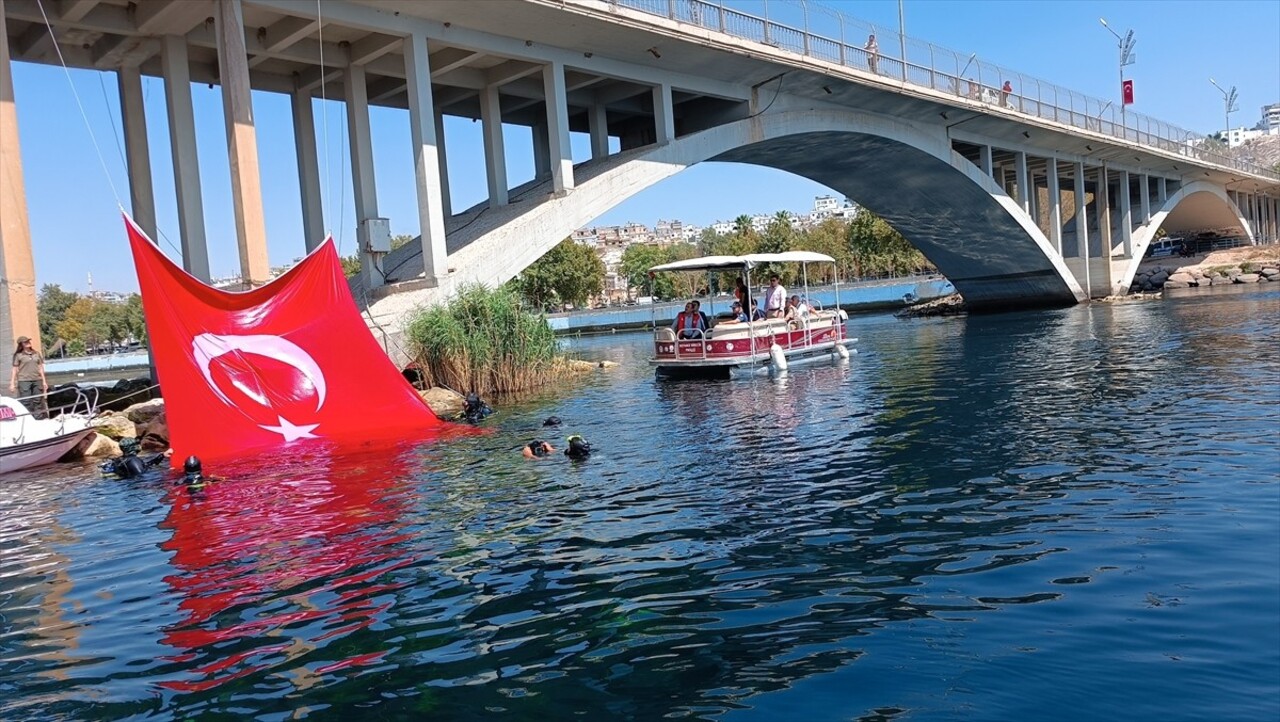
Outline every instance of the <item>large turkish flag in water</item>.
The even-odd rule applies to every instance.
[[[126,215],[126,226],[139,280],[152,357],[163,393],[175,466],[191,453],[208,460],[317,439],[339,445],[379,438],[434,438],[445,423],[433,414],[371,336],[352,299],[331,238],[286,273],[262,287],[241,293],[230,293],[209,287],[170,261]]]

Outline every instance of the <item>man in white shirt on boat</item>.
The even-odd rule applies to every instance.
[[[767,318],[780,318],[784,315],[787,303],[786,289],[781,285],[779,276],[775,274],[770,277],[770,286],[765,292],[763,306]]]

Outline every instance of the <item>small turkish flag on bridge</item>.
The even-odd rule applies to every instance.
[[[1133,104],[1134,100],[1133,80],[1124,80],[1122,83],[1122,100],[1124,105]]]

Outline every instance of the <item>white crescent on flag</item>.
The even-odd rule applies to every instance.
[[[315,390],[317,398],[316,412],[323,406],[326,396],[326,380],[320,367],[306,351],[292,342],[275,335],[221,335],[209,333],[203,333],[196,336],[192,343],[193,355],[209,388],[229,406],[235,408],[235,404],[214,382],[211,370],[211,362],[220,356],[234,352],[253,354],[273,359],[293,367],[309,380]],[[266,430],[282,434],[287,442],[299,438],[316,438],[311,432],[317,425],[295,426],[279,417],[280,426],[261,426]],[[246,387],[233,378],[232,383],[241,391],[266,407],[271,407],[270,401],[257,391]]]

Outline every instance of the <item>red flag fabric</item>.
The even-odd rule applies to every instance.
[[[207,286],[170,261],[126,215],[125,221],[140,286],[151,354],[164,398],[174,464],[179,466],[188,454],[214,460],[316,439],[339,445],[379,438],[434,438],[446,424],[429,409],[369,333],[353,301],[331,238],[287,272],[261,287],[237,294]]]

